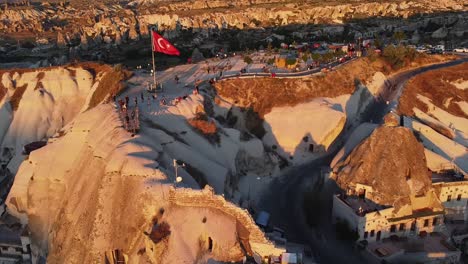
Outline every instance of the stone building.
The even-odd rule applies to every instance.
[[[459,261],[462,252],[448,242],[450,235],[457,246],[461,244],[466,235],[466,229],[459,237],[450,232],[449,226],[452,221],[467,221],[468,182],[454,177],[445,177],[439,182],[434,182],[431,189],[424,195],[410,197],[410,203],[400,207],[398,211],[393,207],[376,204],[372,201],[373,187],[361,184],[356,184],[354,189],[350,189],[344,194],[340,194],[333,197],[333,216],[335,221],[346,223],[350,229],[358,233],[358,241],[366,241],[367,247],[362,255],[371,263],[410,261],[438,263],[455,263]]]
[[[0,225],[0,263],[5,264],[31,263],[31,250],[30,245],[31,243],[28,232],[26,227],[21,234],[14,231],[10,229],[4,225]]]
[[[433,184],[434,190],[445,209],[445,218],[448,220],[454,220],[467,221],[468,219],[467,205],[468,201],[468,181],[448,181],[446,182],[439,182]]]
[[[365,196],[372,194],[372,186],[357,184],[355,190],[348,190],[347,194],[341,194],[333,196],[333,216],[335,221],[340,222],[346,222],[351,230],[356,231],[359,236],[358,240],[366,240],[370,243],[394,236],[402,237],[407,236],[417,236],[425,233],[440,232],[444,228],[443,221],[444,209],[434,191],[430,191],[422,196],[411,196],[411,203],[403,206],[397,210],[396,208],[377,204]]]

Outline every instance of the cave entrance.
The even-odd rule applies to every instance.
[[[211,253],[212,252],[213,246],[213,241],[210,236],[209,238],[208,236],[208,249]]]

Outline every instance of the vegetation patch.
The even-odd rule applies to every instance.
[[[7,88],[2,84],[1,79],[0,77],[0,102],[6,94],[7,92]],[[1,78],[1,74],[0,76]]]
[[[216,143],[219,144],[220,142],[220,137],[218,133],[218,129],[215,124],[214,121],[208,119],[207,115],[203,113],[198,113],[195,118],[188,120],[188,122],[192,127],[193,129],[206,138],[212,143]]]
[[[37,76],[37,80],[36,85],[34,89],[35,90],[37,90],[41,88],[42,84],[42,82],[41,82],[44,77],[45,77],[45,73],[43,72],[39,72]]]
[[[123,81],[131,77],[132,73],[124,68],[119,64],[108,70],[102,71],[98,71],[102,75],[102,76],[96,89],[92,96],[90,103],[89,108],[90,109],[96,106],[104,100],[107,96],[111,96],[118,95],[124,88]],[[96,73],[97,71],[93,71]]]
[[[409,48],[405,46],[400,45],[396,46],[390,45],[385,47],[383,53],[383,57],[390,65],[394,69],[399,69],[405,66],[410,65],[411,62],[415,61],[416,58],[423,58],[429,56],[422,53],[415,52],[417,51],[413,48]]]

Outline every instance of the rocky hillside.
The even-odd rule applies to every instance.
[[[117,93],[122,88],[120,81],[127,77],[125,71],[114,69],[110,66],[91,63],[76,65],[70,65],[63,67],[54,67],[37,70],[28,69],[0,70],[0,118],[0,148],[3,152],[0,160],[7,160],[13,158],[13,161],[8,163],[11,171],[16,171],[22,159],[21,153],[24,145],[36,141],[45,140],[60,132],[63,127],[70,122],[80,113],[97,105],[110,96]]]
[[[400,127],[388,127],[384,126],[376,129],[373,133],[351,152],[351,153],[346,159],[335,166],[333,173],[333,178],[342,190],[346,190],[354,188],[357,184],[364,184],[372,187],[372,192],[373,196],[371,200],[378,204],[388,206],[393,206],[398,210],[399,207],[406,204],[410,204],[410,196],[413,195],[425,194],[431,187],[431,178],[426,166],[424,148],[409,129]]]
[[[407,84],[399,101],[398,108],[398,112],[405,117],[404,125],[413,129],[423,143],[426,148],[426,154],[431,170],[436,171],[453,170],[466,175],[468,172],[468,158],[466,155],[466,147],[468,147],[468,64],[466,62],[458,65],[442,69],[430,71],[412,78]]]
[[[458,117],[468,118],[468,111],[467,107],[468,97],[468,63],[464,63],[459,65],[444,69],[425,73],[410,80],[405,89],[400,100],[398,109],[401,114],[408,116],[415,116],[414,109],[418,109],[424,112],[429,112],[429,107],[419,95],[426,97],[436,106]]]
[[[233,79],[217,82],[215,86],[218,95],[236,105],[245,108],[251,108],[262,117],[266,114],[270,112],[273,107],[292,106],[309,101],[314,98],[323,97],[336,97],[347,94],[352,94],[359,84],[369,86],[369,90],[374,94],[379,89],[378,84],[372,84],[375,79],[375,74],[380,73],[377,78],[383,75],[389,76],[398,72],[428,64],[442,62],[454,58],[450,56],[422,56],[402,68],[395,70],[382,58],[372,60],[366,57],[351,62],[331,72],[303,78],[286,79],[276,78]]]
[[[210,259],[229,262],[241,260],[244,254],[239,243],[252,254],[266,254],[265,249],[275,250],[246,212],[213,193],[211,188],[202,192],[190,189],[176,190],[170,187],[173,181],[168,169],[158,166],[167,154],[163,150],[162,135],[149,137],[144,135],[133,137],[123,129],[118,115],[110,104],[104,104],[82,113],[64,128],[62,136],[50,139],[47,146],[31,153],[17,173],[14,184],[7,200],[8,212],[20,219],[23,224],[27,223],[32,234],[34,256],[47,256],[48,263],[103,263],[107,253],[118,249],[133,263],[206,263]],[[209,243],[210,238],[213,243],[210,251]]]
[[[128,46],[122,51],[113,47],[128,43],[139,43],[146,47],[148,42],[138,42],[139,39],[148,37],[148,26],[158,25],[159,30],[178,44],[192,48],[215,40],[223,46],[227,39],[233,42],[235,38],[241,43],[228,43],[230,49],[239,49],[243,46],[250,46],[252,41],[260,42],[274,34],[278,35],[296,32],[293,37],[307,40],[318,38],[354,39],[356,37],[373,37],[375,33],[387,33],[395,31],[404,31],[410,39],[416,43],[422,39],[444,40],[449,39],[457,41],[465,34],[468,22],[462,12],[466,11],[467,0],[451,0],[435,1],[423,0],[374,2],[376,1],[353,1],[349,4],[342,1],[327,2],[315,1],[305,3],[301,1],[197,1],[132,1],[128,4],[115,2],[99,3],[80,1],[71,1],[67,3],[38,3],[28,6],[20,6],[4,5],[0,12],[0,47],[4,41],[15,45],[19,39],[23,48],[36,48],[34,55],[38,56],[37,52],[46,50],[50,53],[55,53],[48,44],[57,44],[61,47],[69,47],[69,57],[84,57],[102,60],[119,52],[126,54]],[[26,52],[7,46],[2,46],[0,52],[18,56]],[[245,36],[238,35],[240,29],[252,31]],[[102,52],[88,52],[97,48]],[[112,50],[111,55],[101,50]],[[395,17],[406,18],[401,20],[394,20]],[[426,14],[422,16],[412,16],[418,14]],[[133,51],[137,54],[140,48]]]

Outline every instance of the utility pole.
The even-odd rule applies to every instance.
[[[174,159],[173,160],[173,166],[175,170],[175,176],[174,183],[174,187],[176,187],[176,184],[182,182],[182,177],[179,177],[178,174],[178,168],[179,166],[184,167],[185,167],[185,163],[183,163],[180,165],[178,164],[178,160]]]

